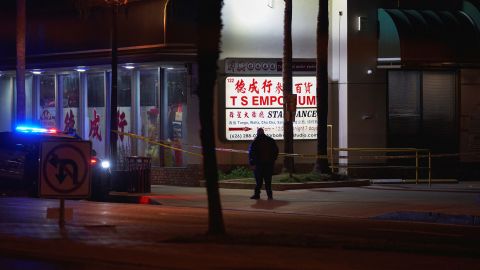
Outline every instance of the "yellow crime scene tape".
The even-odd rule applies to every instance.
[[[184,149],[172,146],[168,142],[164,142],[150,139],[150,138],[132,133],[113,131],[119,135],[123,135],[129,137],[147,142],[148,143],[164,147],[170,149],[187,153],[193,155],[198,156],[202,156],[202,154],[188,151]]]
[[[123,135],[135,139],[141,140],[151,144],[160,146],[165,148],[183,152],[189,154],[196,156],[203,156],[201,153],[193,152],[174,146],[170,142],[158,140],[153,140],[147,137],[132,133],[116,131],[112,131],[119,135]],[[350,158],[367,159],[374,159],[378,160],[385,159],[409,159],[418,157],[415,155],[410,154],[406,155],[348,155],[350,156],[339,155],[335,156],[340,159]],[[307,154],[302,154],[296,153],[290,154],[281,152],[278,156],[288,156],[307,159],[328,159],[331,157],[327,155]],[[469,152],[465,153],[437,154],[430,154],[431,158],[449,157],[470,156],[480,156],[480,152]],[[243,150],[227,148],[215,148],[216,151],[223,152],[237,153],[244,154],[248,154],[248,150]],[[183,144],[179,145],[198,149],[202,149],[202,146]],[[420,149],[408,148],[407,151],[412,153],[416,150],[421,150],[421,152],[426,152],[426,149]],[[335,151],[349,152],[348,148],[335,148]],[[428,158],[430,155],[420,154],[419,153],[418,158]],[[381,150],[374,150],[378,152],[390,152],[387,150],[383,149]],[[371,152],[373,149],[364,148]],[[394,151],[401,152],[399,148]]]
[[[173,146],[171,142],[169,142],[158,140],[153,140],[147,137],[132,133],[116,131],[112,131],[119,135],[123,135],[131,138],[141,140],[148,143],[170,149],[183,152],[189,154],[196,156],[204,156],[200,153],[192,152],[184,149]],[[237,153],[244,154],[248,154],[248,150],[243,150],[227,148],[215,148],[216,151],[223,152]],[[280,156],[290,156],[295,157],[312,158],[316,158],[318,157],[323,158],[327,158],[327,156],[309,155],[299,154],[295,154],[279,153]],[[202,149],[202,146],[193,145],[185,144],[180,145],[198,149]]]

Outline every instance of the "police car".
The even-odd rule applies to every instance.
[[[38,197],[39,179],[40,147],[43,142],[54,141],[63,141],[68,142],[81,141],[83,140],[74,134],[63,133],[53,128],[48,129],[44,128],[25,126],[19,126],[12,132],[0,132],[0,191],[4,194],[20,194]],[[108,194],[110,190],[110,180],[111,176],[110,167],[110,163],[97,157],[93,149],[90,157],[91,175],[91,199],[103,201],[108,199]]]

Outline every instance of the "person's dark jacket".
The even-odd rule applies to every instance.
[[[249,161],[250,165],[269,164],[274,163],[277,158],[278,154],[278,148],[274,139],[264,134],[263,134],[256,137],[255,139],[251,144],[249,148]]]

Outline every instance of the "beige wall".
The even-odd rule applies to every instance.
[[[348,23],[349,27],[348,42],[348,105],[348,129],[349,147],[386,147],[387,113],[387,80],[386,71],[381,69],[376,69],[377,61],[377,7],[392,7],[393,1],[378,0],[370,1],[357,1],[349,0],[348,5],[349,19]],[[358,30],[358,17],[363,17],[365,20],[361,30]],[[371,70],[371,74],[366,73]]]
[[[480,70],[468,69],[463,69],[460,73],[460,120],[460,152],[464,154],[470,152],[480,152]],[[477,153],[476,157],[467,155],[461,156],[461,161],[466,162],[479,162],[480,160]]]
[[[227,57],[262,58],[281,58],[283,54],[283,24],[284,4],[284,0],[224,0],[224,4],[222,10],[222,16],[223,26],[221,40],[221,51],[220,60]],[[316,19],[318,8],[318,1],[310,0],[295,0],[292,4],[292,32],[293,54],[293,58],[312,58],[315,54],[315,47]]]
[[[349,134],[349,147],[378,147],[382,148],[386,146],[386,114],[386,93],[385,84],[360,84],[349,86]]]

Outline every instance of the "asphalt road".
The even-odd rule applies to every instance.
[[[479,207],[477,190],[454,188],[420,191],[418,187],[405,191],[406,185],[398,188],[378,186],[370,188],[343,188],[276,192],[274,201],[253,201],[247,199],[250,191],[240,190],[222,190],[222,200],[226,209],[224,215],[227,232],[227,237],[205,237],[208,225],[204,189],[161,187],[163,194],[156,190],[155,199],[161,205],[150,205],[77,201],[68,201],[66,206],[73,209],[73,218],[68,221],[64,230],[59,229],[55,219],[46,219],[47,208],[59,206],[57,200],[0,197],[0,264],[2,269],[407,269],[480,269],[480,226],[473,226],[403,221],[376,220],[370,217],[396,209],[409,210],[417,204],[420,210],[451,213],[476,214]]]

